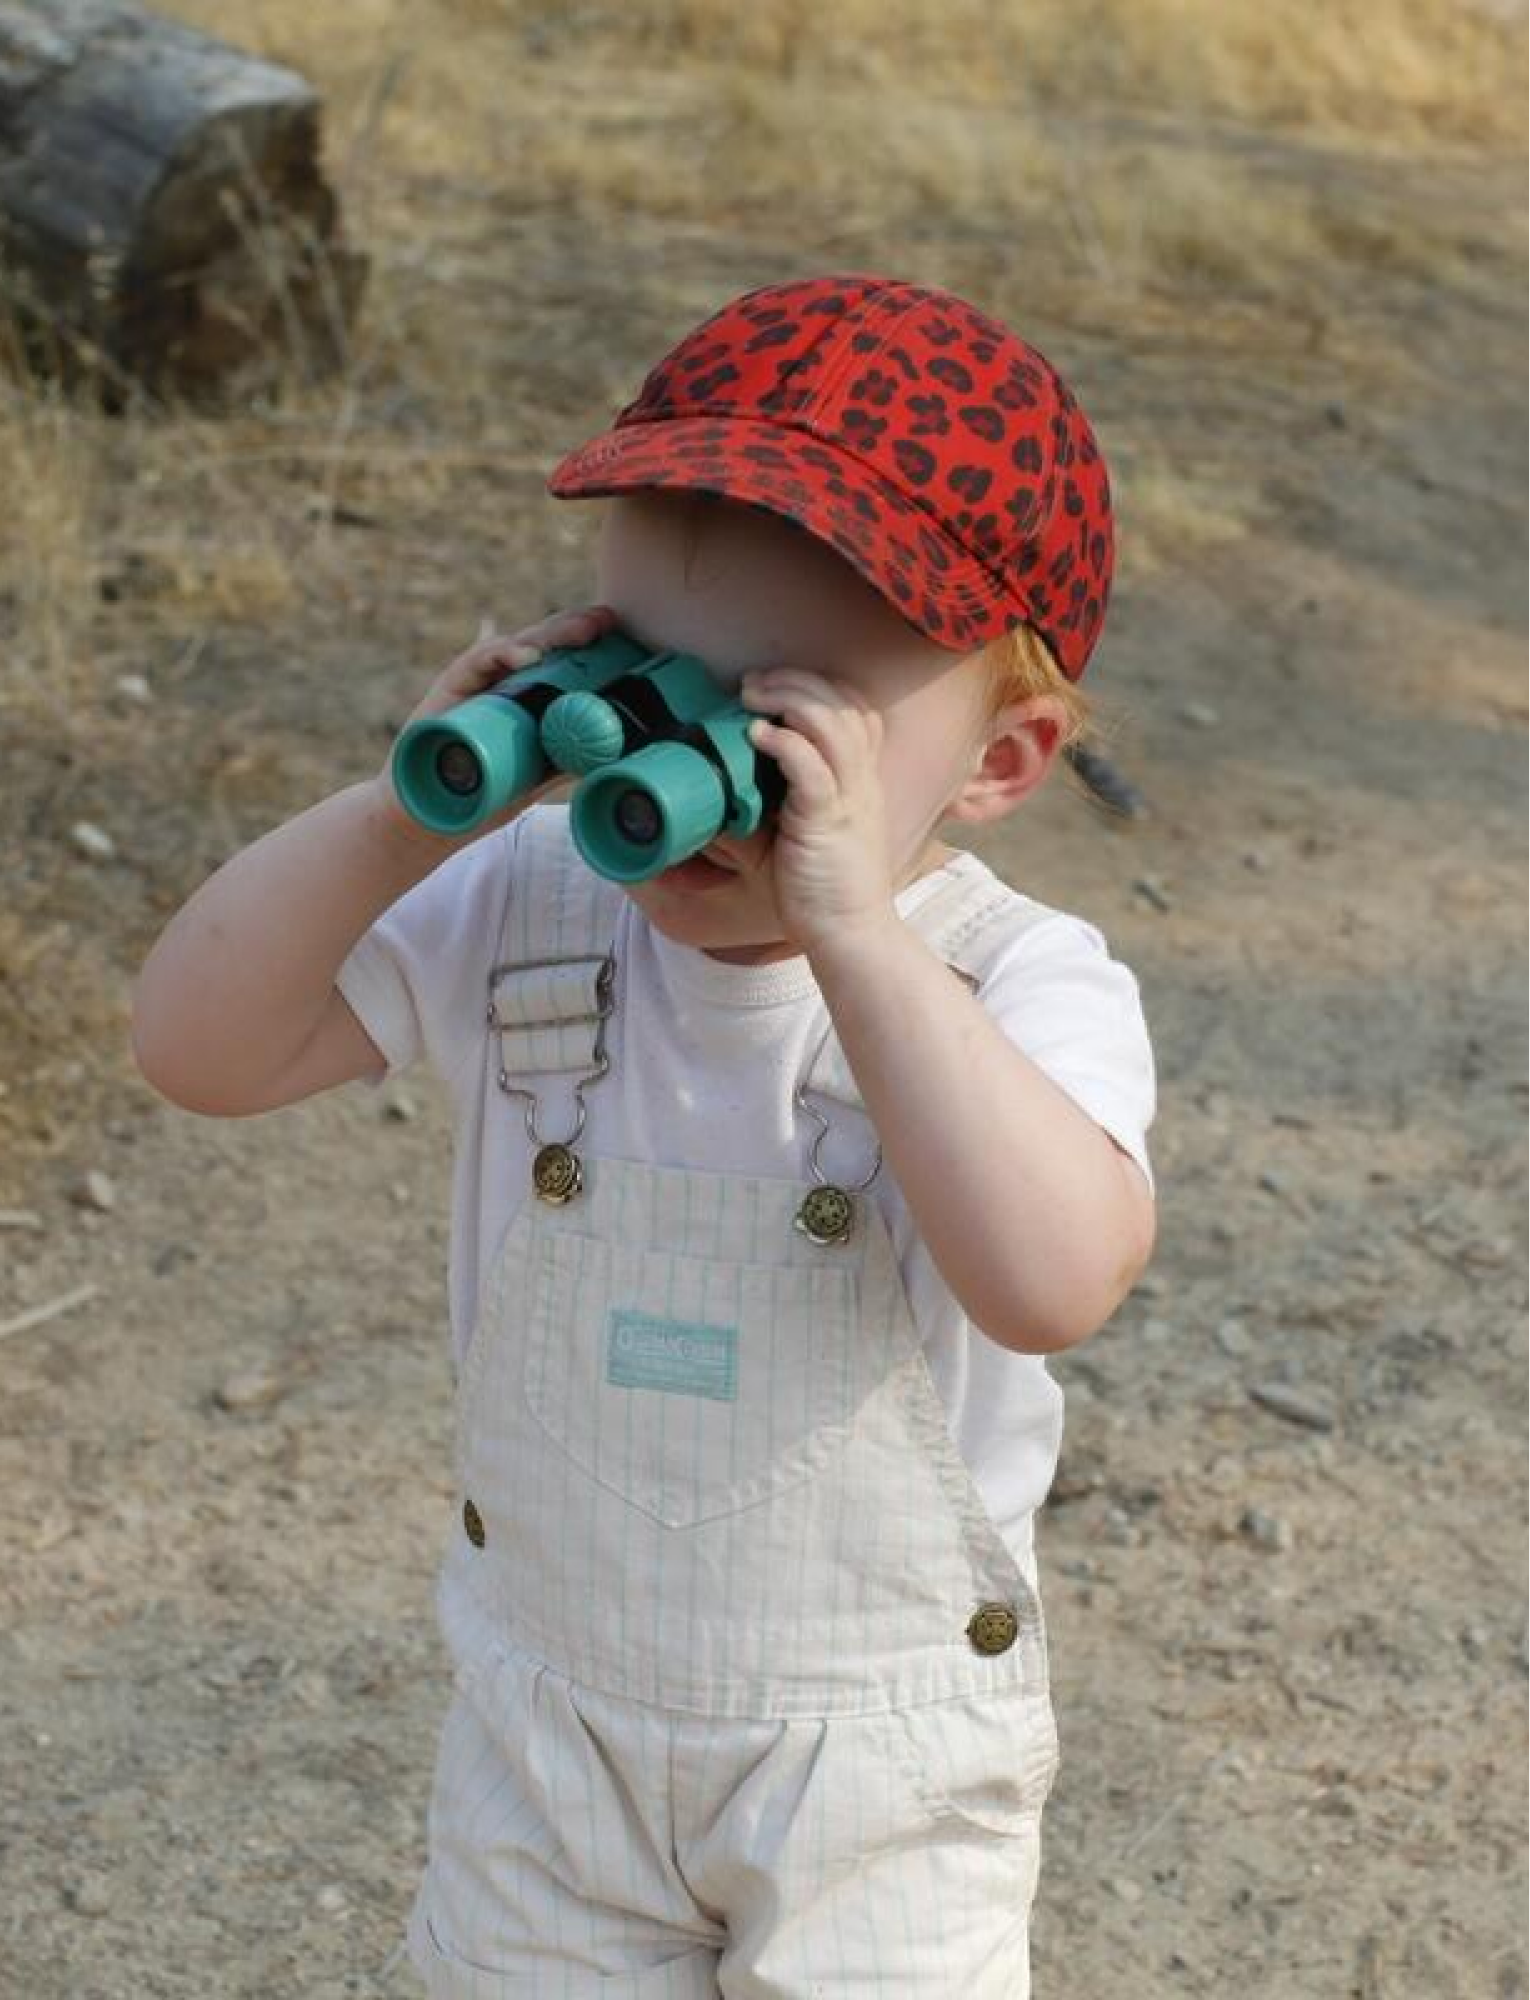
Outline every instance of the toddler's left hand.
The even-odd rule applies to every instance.
[[[859,924],[883,920],[893,909],[893,864],[879,761],[884,720],[856,689],[806,670],[777,668],[745,673],[737,692],[744,706],[784,718],[781,724],[760,716],[748,725],[751,743],[778,762],[788,783],[778,814],[775,840],[770,853],[777,907],[790,937],[806,950]]]

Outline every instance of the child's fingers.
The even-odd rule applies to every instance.
[[[838,786],[834,770],[820,748],[805,735],[756,715],[746,727],[749,739],[778,763],[788,781],[792,802],[808,810],[828,806],[838,795]]]
[[[531,645],[546,650],[554,647],[586,644],[616,624],[616,613],[609,606],[595,605],[553,614],[508,636],[514,643]]]
[[[536,664],[543,657],[543,649],[535,643],[500,635],[472,648],[453,664],[450,678],[475,692],[496,683],[508,675]]]
[[[740,698],[745,707],[761,707],[810,742],[837,782],[847,783],[859,764],[876,758],[881,739],[882,717],[856,690],[846,690],[847,700],[839,690],[818,676],[776,673],[744,676]]]
[[[447,687],[467,698],[497,684],[507,676],[536,664],[549,649],[587,644],[613,626],[617,616],[609,607],[597,606],[552,615],[513,634],[497,634],[483,638],[454,661],[448,670]]]
[[[462,679],[475,693],[535,664],[555,646],[585,646],[616,624],[616,612],[604,604],[592,604],[574,612],[558,612],[516,632],[497,632],[470,647],[453,666],[462,670]]]
[[[584,604],[571,612],[552,612],[533,626],[525,626],[513,636],[536,646],[580,646],[616,624],[616,614],[609,604]]]

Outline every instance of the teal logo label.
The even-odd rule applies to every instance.
[[[614,1309],[609,1316],[606,1379],[616,1387],[643,1388],[729,1401],[736,1399],[737,1328],[671,1320],[628,1309]]]

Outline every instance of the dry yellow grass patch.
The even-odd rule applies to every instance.
[[[1520,10],[1488,0],[1335,0],[1319,9],[1297,0],[1228,5],[1224,0],[1101,0],[1083,16],[1073,0],[1035,0],[996,6],[983,0],[840,0],[831,8],[812,0],[622,0],[572,7],[559,0],[350,1],[344,10],[325,11],[286,0],[181,0],[178,16],[322,76],[339,101],[354,107],[372,94],[377,62],[402,63],[433,87],[435,114],[428,122],[438,145],[482,137],[474,115],[495,126],[511,123],[551,86],[568,84],[562,107],[571,129],[618,126],[661,76],[682,89],[725,76],[749,76],[774,89],[831,87],[882,103],[933,95],[1065,118],[1088,112],[1146,111],[1180,120],[1217,116],[1248,125],[1406,142],[1432,136],[1517,148],[1524,129],[1523,93],[1510,82],[1524,45]],[[626,81],[614,98],[577,85],[604,70]]]

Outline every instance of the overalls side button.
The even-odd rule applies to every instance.
[[[1002,1653],[1014,1644],[1019,1630],[1017,1615],[1009,1605],[993,1601],[981,1603],[965,1629],[973,1648],[980,1654],[991,1655]]]
[[[463,1523],[466,1534],[473,1546],[480,1549],[485,1546],[486,1536],[483,1521],[472,1499],[467,1498],[463,1508]]]

